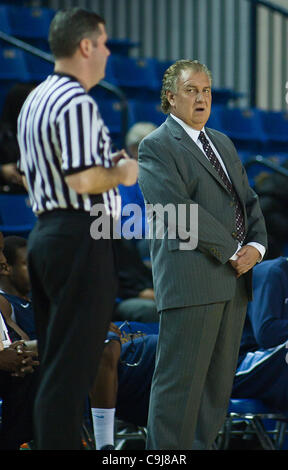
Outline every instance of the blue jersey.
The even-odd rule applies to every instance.
[[[265,261],[256,266],[253,271],[254,299],[248,305],[247,313],[240,349],[239,364],[247,353],[262,349],[268,349],[279,345],[288,340],[288,260],[284,257],[280,257],[275,259]]]
[[[155,366],[155,359],[159,328],[159,323],[150,323],[129,322],[130,327],[125,325],[122,329],[124,340],[122,346],[120,360],[118,368],[118,390],[116,412],[117,417],[125,421],[139,425],[146,426],[147,421],[151,384]],[[133,340],[133,346],[129,340],[129,335],[132,330],[136,335],[136,339]],[[117,335],[109,332],[107,338],[112,339],[120,339]],[[114,322],[119,327],[122,322]],[[139,364],[136,366],[131,366],[131,364]],[[141,332],[143,335],[139,336]]]
[[[36,334],[34,318],[34,314],[31,302],[17,296],[13,295],[7,294],[1,291],[0,294],[7,299],[7,301],[11,304],[12,308],[12,318],[15,322],[29,337],[32,340],[36,339]]]
[[[287,389],[288,379],[287,356],[288,322],[288,262],[286,258],[280,257],[275,259],[265,261],[255,267],[253,272],[254,300],[249,303],[242,340],[238,365],[232,389],[232,398],[256,398],[262,400],[274,409],[288,412],[288,396]]]

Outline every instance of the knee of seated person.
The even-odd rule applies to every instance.
[[[118,364],[121,352],[121,345],[120,341],[115,340],[111,340],[107,343],[105,343],[105,345],[102,356],[101,361],[102,366],[112,368],[114,368],[118,366]]]

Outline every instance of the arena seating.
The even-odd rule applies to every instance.
[[[237,99],[241,96],[233,90],[221,88],[213,90],[213,107],[207,126],[223,132],[233,140],[244,167],[251,157],[259,153],[281,165],[288,159],[288,115],[283,112],[264,111],[256,109],[244,109],[237,107]],[[121,89],[127,97],[127,120],[128,127],[139,121],[149,121],[161,126],[166,117],[160,110],[160,91],[163,74],[171,62],[144,57],[140,58],[131,57],[130,51],[139,45],[127,39],[111,39],[108,44],[112,52],[107,64],[105,80]],[[49,51],[47,39],[49,25],[54,14],[53,9],[34,7],[22,7],[20,0],[18,6],[0,2],[0,31],[25,41],[43,51]],[[53,69],[53,64],[15,47],[0,39],[0,114],[6,93],[13,84],[26,81],[41,82]],[[284,419],[251,400],[244,402],[231,402],[228,419],[225,426],[224,447],[232,435],[232,420],[244,420],[259,436],[264,448],[271,448],[282,445]],[[26,195],[12,195],[0,194],[0,230],[5,235],[15,234],[27,237],[36,220],[28,203]],[[91,91],[91,96],[96,99],[105,122],[110,130],[116,148],[121,140],[123,103],[116,97],[97,87]],[[269,439],[262,421],[269,413],[275,421],[279,418],[277,440]],[[119,449],[127,439],[135,434],[126,428],[118,431]],[[263,166],[256,164],[248,169],[248,175],[251,185],[259,172],[263,171]],[[145,439],[145,431],[136,429],[136,438]]]
[[[215,448],[219,450],[225,450],[233,448],[233,439],[243,439],[243,447],[246,440],[246,445],[250,443],[250,448],[253,439],[253,445],[262,450],[280,450],[285,448],[287,444],[286,440],[288,416],[276,410],[270,408],[261,401],[256,399],[231,399],[227,418],[215,444]]]
[[[35,224],[36,218],[31,208],[28,196],[25,194],[4,194],[0,193],[0,232],[2,232],[4,236],[14,235],[18,235],[23,237],[27,237]]]

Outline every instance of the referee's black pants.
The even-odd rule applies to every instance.
[[[35,319],[39,344],[40,366],[40,382],[34,405],[34,427],[36,448],[40,450],[53,449],[81,449],[81,425],[88,391],[95,376],[112,314],[116,292],[117,282],[112,240],[108,239],[93,240],[90,235],[90,226],[92,219],[88,213],[73,211],[54,211],[40,216],[29,238],[28,249],[28,258],[32,289],[32,300],[35,311]]]

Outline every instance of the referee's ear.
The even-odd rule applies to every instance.
[[[84,38],[80,41],[79,45],[79,49],[81,53],[84,57],[89,57],[91,53],[93,48],[93,44],[91,39],[89,38]]]

